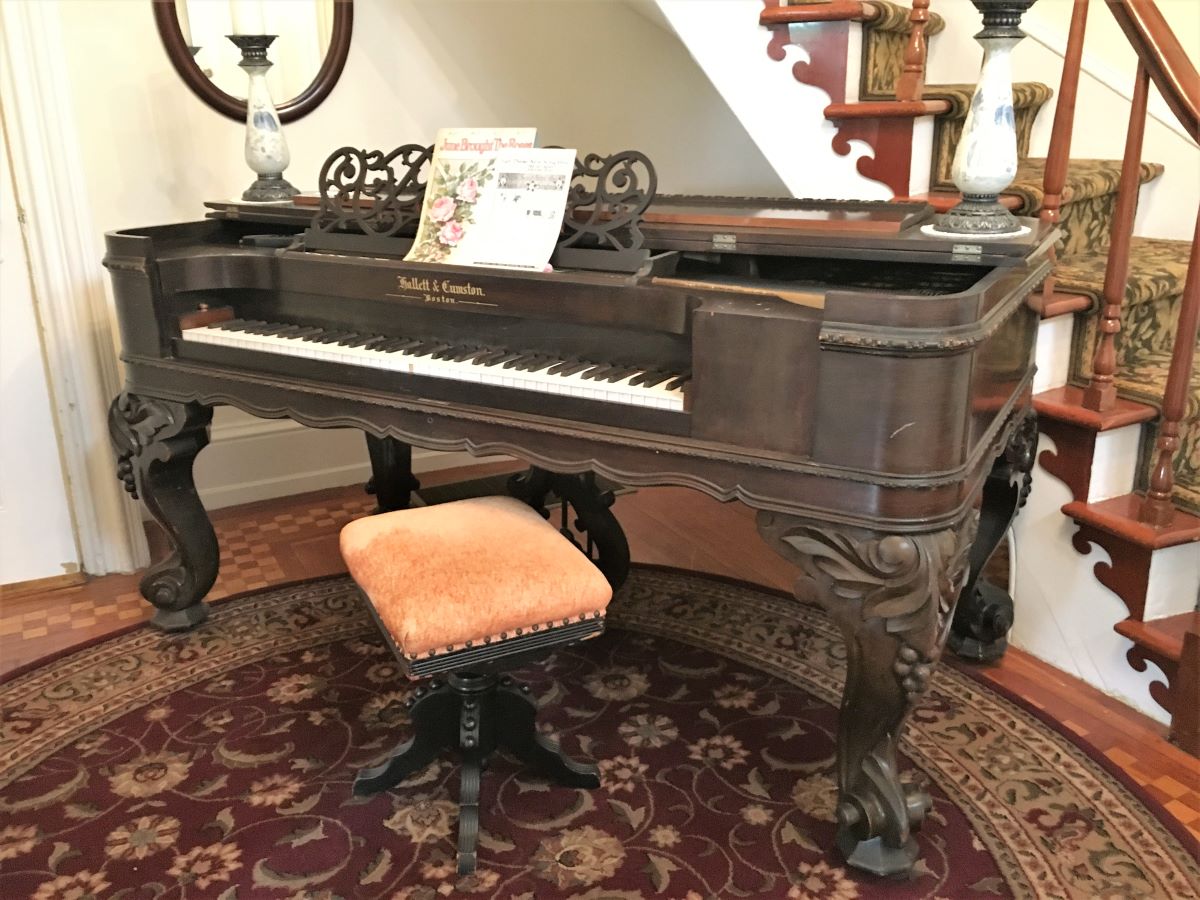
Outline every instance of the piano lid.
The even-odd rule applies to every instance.
[[[643,272],[652,256],[677,251],[705,254],[837,258],[961,265],[1017,266],[1048,239],[1052,226],[1025,219],[1030,228],[1025,235],[1009,238],[952,240],[923,233],[922,226],[933,219],[933,208],[923,202],[761,198],[656,194],[657,177],[650,159],[638,151],[626,150],[604,157],[590,153],[577,162],[564,214],[562,236],[551,262],[558,269]],[[276,205],[217,200],[207,203],[211,217],[291,227],[305,232],[298,246],[308,250],[378,256],[404,256],[411,245],[427,171],[429,149],[410,143],[387,154],[344,147],[333,153],[322,167],[318,191]]]

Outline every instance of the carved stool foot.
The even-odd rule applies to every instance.
[[[354,796],[367,796],[391,789],[407,778],[429,765],[443,749],[457,745],[456,726],[460,699],[448,685],[438,684],[430,689],[418,688],[419,696],[411,707],[410,716],[415,732],[412,739],[396,747],[391,758],[380,765],[362,770],[357,775],[353,788]]]
[[[508,683],[498,689],[495,696],[495,704],[498,711],[499,743],[508,749],[530,768],[547,778],[565,786],[592,789],[600,787],[599,769],[595,765],[580,763],[566,756],[556,742],[539,733],[536,727],[536,704],[528,695],[528,686],[517,686],[507,679]]]

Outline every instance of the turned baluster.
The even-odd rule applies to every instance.
[[[1120,316],[1128,281],[1131,242],[1140,184],[1140,169],[1150,76],[1144,64],[1138,64],[1120,180],[1112,223],[1103,292],[1104,305],[1099,325],[1100,332],[1094,357],[1092,378],[1083,395],[1082,403],[1085,408],[1095,411],[1107,411],[1114,407],[1116,400],[1115,374],[1116,368],[1116,336],[1120,329]]]
[[[896,99],[900,101],[918,101],[922,99],[925,77],[925,69],[927,50],[925,32],[930,16],[928,9],[930,0],[912,0],[912,7],[909,19],[911,28],[908,41],[904,54],[902,71],[896,85]]]
[[[1059,224],[1063,192],[1068,170],[1076,101],[1089,0],[1075,0],[1069,30],[1060,85],[1044,173],[1042,206],[1039,216],[1041,221],[1054,225]],[[1043,310],[1052,298],[1056,281],[1053,269],[1043,284],[1042,293]],[[1051,248],[1051,261],[1057,266],[1057,249]]]
[[[1198,216],[1173,347],[1172,357],[1162,404],[1162,415],[1155,448],[1149,488],[1140,509],[1140,521],[1155,527],[1170,526],[1176,511],[1172,501],[1174,485],[1173,463],[1180,446],[1180,423],[1185,415],[1200,319],[1200,216]]]

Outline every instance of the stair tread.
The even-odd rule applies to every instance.
[[[1153,303],[1182,294],[1190,251],[1190,242],[1154,238],[1134,237],[1131,244],[1129,278],[1124,301],[1126,306]],[[1056,288],[1059,292],[1080,294],[1091,298],[1096,309],[1101,304],[1108,250],[1106,246],[1060,257],[1055,272]]]
[[[1062,506],[1063,513],[1078,522],[1117,536],[1137,546],[1152,550],[1156,550],[1200,541],[1200,518],[1177,509],[1173,524],[1165,528],[1156,528],[1138,521],[1138,512],[1143,498],[1137,494],[1128,494],[1092,503],[1074,501]]]
[[[1200,612],[1192,611],[1149,621],[1140,621],[1133,619],[1122,621],[1115,626],[1116,631],[1139,645],[1156,651],[1174,662],[1179,662],[1182,657],[1185,633],[1200,633]]]
[[[973,84],[925,84],[922,96],[926,99],[937,99],[949,101],[951,109],[946,115],[952,118],[965,118],[970,106],[977,85]],[[1014,110],[1042,107],[1053,95],[1053,89],[1041,82],[1030,81],[1026,82],[1014,82],[1012,86]]]
[[[1118,190],[1122,160],[1088,159],[1072,158],[1069,162],[1063,193],[1063,203],[1077,202],[1114,193]],[[1019,163],[1017,174],[1012,185],[1005,189],[1005,193],[1020,197],[1022,202],[1020,215],[1035,215],[1040,211],[1044,197],[1045,158],[1026,158]],[[1141,162],[1140,180],[1143,185],[1161,176],[1165,170],[1163,165],[1157,163]]]
[[[1158,415],[1153,406],[1119,397],[1114,408],[1105,412],[1096,412],[1082,406],[1083,389],[1072,384],[1035,394],[1033,401],[1034,407],[1039,415],[1102,432],[1134,424],[1150,421]]]

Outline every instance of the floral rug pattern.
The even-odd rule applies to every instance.
[[[935,804],[918,838],[922,859],[910,879],[887,881],[847,870],[833,845],[834,743],[845,648],[824,614],[772,593],[679,572],[638,569],[612,606],[609,633],[518,673],[543,700],[542,722],[576,757],[598,761],[604,782],[595,792],[551,787],[498,756],[483,777],[480,870],[465,880],[454,875],[457,768],[446,758],[389,793],[356,800],[349,791],[356,769],[380,760],[405,733],[404,684],[349,579],[340,577],[218,604],[209,623],[190,635],[166,636],[143,627],[45,665],[0,685],[0,897],[57,900],[160,898],[247,898],[435,900],[442,897],[707,900],[726,897],[815,898],[1180,897],[1200,893],[1195,847],[1184,847],[1137,798],[1065,738],[960,672],[943,667],[908,727],[903,769],[928,781]]]

